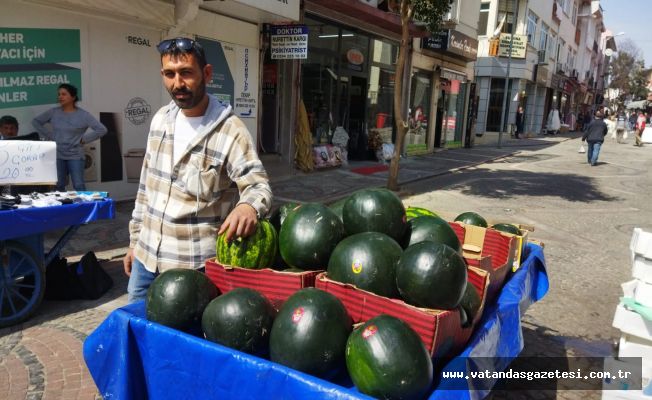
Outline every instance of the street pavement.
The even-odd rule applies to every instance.
[[[531,356],[610,355],[613,351],[612,342],[620,336],[610,324],[621,293],[620,284],[630,279],[629,241],[634,227],[652,230],[649,190],[652,178],[652,147],[636,148],[630,143],[618,145],[608,140],[603,147],[598,167],[587,165],[585,154],[578,154],[579,135],[573,132],[548,138],[541,136],[521,140],[505,137],[498,149],[495,136],[486,135],[477,139],[475,148],[438,151],[432,155],[402,158],[399,179],[403,203],[433,209],[450,221],[463,211],[477,211],[492,223],[507,221],[536,226],[532,237],[545,243],[545,254],[551,286],[549,293],[542,301],[533,305],[523,319],[525,346],[522,354]],[[34,317],[20,325],[0,330],[0,399],[87,399],[100,398],[83,361],[81,350],[82,342],[112,310],[125,304],[127,279],[122,270],[121,259],[128,243],[127,225],[133,202],[116,203],[116,218],[109,221],[97,221],[81,227],[62,252],[71,262],[90,250],[94,250],[114,280],[114,287],[98,301],[44,301]],[[363,187],[381,187],[387,183],[387,170],[363,176],[351,170],[359,167],[379,165],[372,162],[351,162],[349,166],[305,174],[297,171],[271,176],[276,205],[286,201],[331,202]],[[525,393],[523,398],[600,399],[599,392],[571,391]],[[53,244],[62,232],[51,232],[46,237],[46,248]],[[492,399],[514,397],[515,393],[493,392]]]

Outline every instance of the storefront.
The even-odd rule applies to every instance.
[[[86,146],[86,165],[85,178],[89,190],[108,191],[114,199],[134,198],[136,192],[142,157],[152,115],[171,99],[162,86],[160,74],[160,58],[155,46],[163,37],[192,36],[206,46],[207,58],[215,66],[213,80],[208,85],[208,91],[231,103],[250,131],[254,142],[258,141],[259,90],[260,82],[259,53],[260,45],[259,26],[257,22],[248,23],[198,7],[198,2],[185,1],[173,2],[154,0],[118,0],[95,5],[79,0],[52,0],[45,6],[31,2],[10,0],[0,15],[0,32],[4,35],[22,39],[22,43],[7,44],[7,48],[36,48],[36,57],[0,58],[0,79],[13,84],[0,87],[3,98],[17,92],[16,101],[0,103],[1,115],[13,115],[19,120],[20,134],[31,133],[33,116],[56,105],[56,93],[59,83],[70,83],[78,87],[81,106],[107,126],[109,133],[99,140]],[[275,13],[259,10],[258,16],[265,15],[271,20],[285,11]],[[289,2],[296,7],[296,19],[299,14],[299,4],[297,0]],[[257,5],[264,7],[275,2],[268,1]],[[74,2],[76,11],[68,11]],[[180,3],[188,6],[174,9]],[[247,7],[242,0],[238,7]]]

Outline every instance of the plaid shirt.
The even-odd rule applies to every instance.
[[[151,272],[161,272],[173,268],[202,268],[207,259],[215,256],[217,231],[221,221],[226,216],[233,199],[225,194],[232,182],[236,184],[240,195],[238,203],[246,203],[254,207],[259,217],[266,215],[272,202],[272,195],[266,172],[254,148],[250,134],[242,121],[231,113],[231,108],[210,95],[209,105],[196,136],[190,143],[178,163],[173,165],[174,123],[179,109],[173,102],[159,110],[152,120],[135,206],[129,226],[130,234],[130,247],[134,248],[134,255]]]

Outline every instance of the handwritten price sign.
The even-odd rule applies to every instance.
[[[51,184],[55,183],[57,179],[56,156],[56,145],[54,142],[36,141],[18,141],[2,140],[0,143],[0,185],[25,184]]]

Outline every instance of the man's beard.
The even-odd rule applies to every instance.
[[[168,90],[170,95],[177,106],[182,109],[191,109],[198,105],[204,97],[205,93],[205,87],[203,77],[202,80],[198,86],[197,90],[193,92],[187,88],[180,89],[172,91]],[[191,96],[182,99],[176,97],[177,94],[188,94]]]

